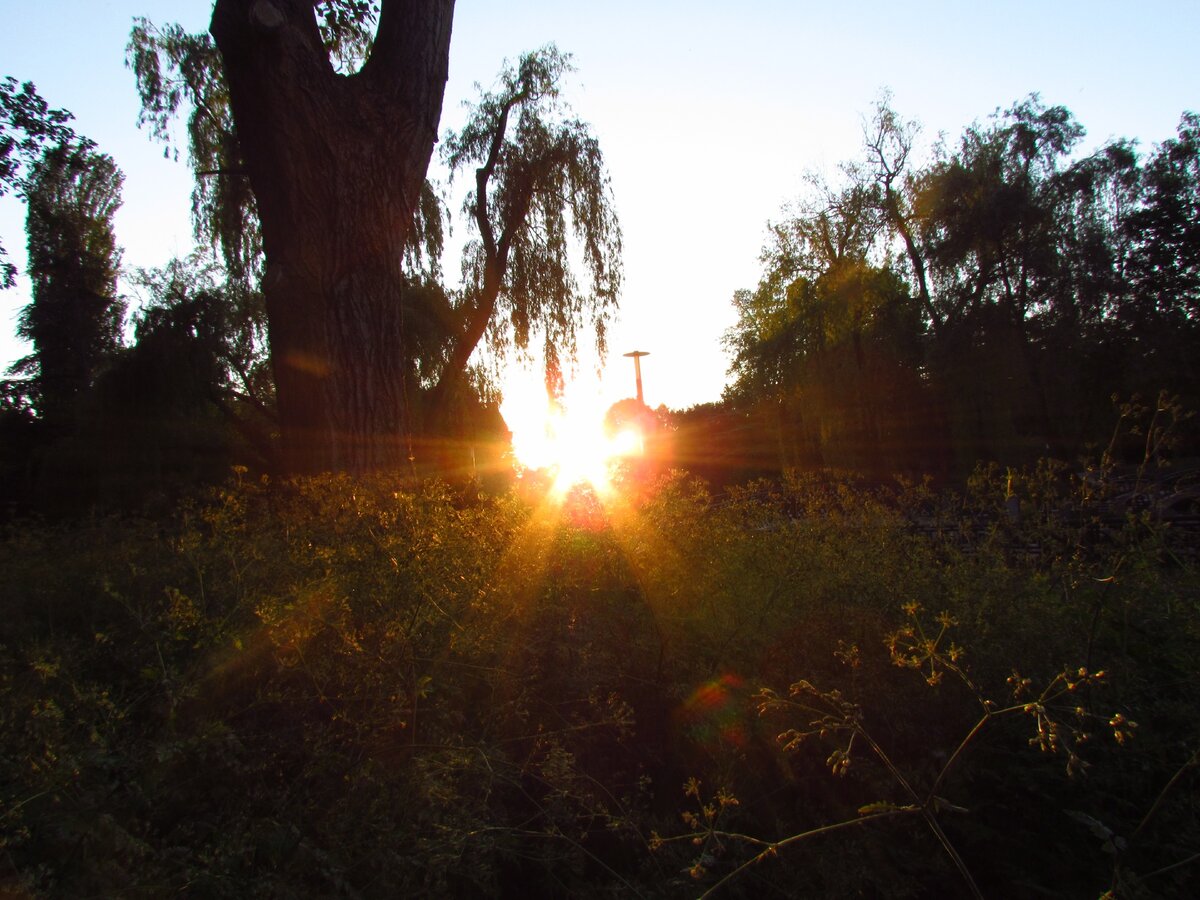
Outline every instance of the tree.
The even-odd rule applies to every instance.
[[[756,291],[735,294],[738,321],[724,338],[733,359],[727,399],[756,416],[762,443],[776,446],[778,466],[829,465],[873,470],[914,465],[912,432],[920,420],[912,413],[922,391],[917,374],[920,363],[920,310],[878,249],[886,218],[883,192],[853,167],[846,167],[847,184],[836,190],[819,178],[810,178],[810,195],[782,222],[773,224],[761,258],[765,270]]]
[[[246,323],[237,319],[241,305],[230,301],[230,294],[239,290],[239,285],[222,279],[227,273],[200,252],[184,260],[176,259],[161,269],[139,270],[136,281],[150,295],[135,319],[135,342],[123,363],[127,371],[141,365],[149,379],[166,383],[134,390],[168,399],[153,403],[134,402],[144,408],[159,407],[170,413],[211,406],[252,444],[266,463],[274,462],[274,452],[267,435],[276,428],[273,392],[266,363],[256,343],[249,339]]]
[[[103,500],[125,502],[178,488],[227,478],[230,464],[251,462],[256,468],[276,469],[275,448],[269,437],[274,427],[268,385],[253,351],[242,340],[244,332],[232,319],[238,308],[227,297],[231,289],[221,268],[197,253],[186,259],[175,259],[161,269],[139,270],[134,279],[147,296],[134,319],[134,342],[111,365],[98,382],[90,412],[88,444],[104,450],[101,463],[84,469]]]
[[[1148,159],[1143,170],[1144,191],[1140,207],[1128,218],[1126,235],[1133,248],[1129,271],[1133,287],[1117,312],[1124,337],[1138,341],[1137,362],[1142,375],[1140,390],[1151,392],[1169,382],[1181,383],[1190,399],[1197,396],[1196,348],[1200,342],[1200,116],[1191,112],[1183,114],[1175,137],[1164,141]]]
[[[51,109],[30,81],[20,85],[12,76],[0,80],[0,197],[14,190],[22,199],[26,194],[30,169],[47,146],[64,146],[76,143],[76,135],[68,124],[74,117],[65,110]],[[0,289],[14,287],[17,268],[8,260],[5,248],[0,243]],[[89,141],[79,141],[78,145],[85,150],[93,145]]]
[[[884,95],[865,131],[865,159],[843,166],[847,186],[834,192],[817,180],[809,200],[771,229],[758,289],[735,294],[738,320],[725,339],[733,360],[727,402],[757,419],[762,444],[776,437],[780,463],[874,465],[872,446],[882,447],[881,461],[905,463],[905,455],[888,452],[899,442],[915,466],[937,468],[951,448],[961,472],[985,458],[1020,464],[1047,453],[1068,459],[1112,432],[1112,397],[1175,395],[1187,407],[1196,393],[1195,353],[1200,333],[1200,118],[1185,112],[1176,137],[1163,143],[1142,162],[1132,141],[1113,140],[1086,157],[1074,153],[1085,132],[1066,107],[1046,105],[1034,94],[966,129],[956,144],[939,143],[930,159],[918,166],[912,154],[917,125],[901,120]]]
[[[221,247],[230,271],[249,271],[257,246],[265,250],[264,291],[285,458],[292,471],[394,465],[414,453],[412,437],[444,438],[476,392],[466,377],[469,359],[486,336],[492,350],[526,349],[532,335],[542,336],[551,382],[575,349],[579,328],[593,325],[599,346],[620,286],[620,235],[598,141],[559,101],[560,81],[571,65],[553,46],[524,56],[475,107],[463,131],[447,136],[445,158],[453,172],[477,167],[464,212],[475,235],[464,256],[465,289],[452,298],[439,282],[442,210],[428,182],[410,182],[425,171],[432,135],[440,109],[451,2],[434,9],[411,1],[216,2],[210,37],[138,22],[131,37],[128,60],[137,77],[144,118],[160,139],[169,140],[169,122],[186,100],[194,107],[188,125],[189,151],[198,182],[193,201],[198,237]],[[590,279],[582,288],[571,269],[576,248]],[[412,128],[395,130],[386,123],[406,118]],[[252,196],[231,186],[238,179],[254,188]],[[250,237],[261,219],[261,243]]]
[[[33,352],[13,365],[11,373],[29,375],[29,396],[42,419],[62,421],[80,396],[92,386],[100,368],[120,347],[125,304],[118,298],[116,282],[120,256],[113,230],[113,216],[120,205],[123,177],[111,158],[83,147],[62,145],[50,149],[33,167],[26,186],[29,273],[32,281],[32,299],[19,316],[17,335],[33,343]]]
[[[264,264],[262,281],[285,467],[292,472],[398,467],[408,455],[409,406],[416,387],[412,361],[406,353],[405,259],[436,134],[447,71],[453,0],[320,0],[215,0],[208,38],[183,39],[182,32],[162,32],[172,39],[156,43],[142,22],[129,51],[148,120],[163,128],[185,99],[193,104],[190,137],[198,177],[215,177],[204,161],[217,160],[216,178],[246,177],[260,224]],[[219,180],[215,190],[198,192],[219,219],[240,221],[248,197]],[[162,77],[164,65],[175,77]]]
[[[759,255],[764,271],[756,291],[736,291],[733,300],[739,319],[722,340],[733,361],[729,370],[735,381],[726,391],[731,398],[783,391],[798,359],[816,349],[807,339],[824,340],[824,327],[799,326],[797,321],[808,315],[797,306],[807,289],[831,269],[866,264],[881,227],[878,192],[848,171],[849,184],[836,189],[817,176],[808,176],[808,195],[800,202],[789,207],[785,220],[770,224],[768,242]]]
[[[263,282],[285,462],[293,472],[397,466],[407,454],[402,438],[409,430],[407,410],[411,377],[401,351],[404,341],[403,255],[435,139],[447,71],[453,1],[383,0],[374,43],[361,69],[348,77],[335,72],[309,3],[298,0],[216,0],[210,30],[220,52],[236,132],[261,219],[266,268]]]
[[[552,45],[522,56],[516,67],[503,71],[497,91],[483,94],[460,133],[446,135],[444,157],[453,173],[474,166],[474,186],[462,208],[475,235],[464,251],[463,271],[467,282],[459,311],[462,321],[432,397],[435,412],[460,379],[471,356],[487,332],[494,350],[513,345],[524,351],[534,333],[541,332],[549,388],[561,383],[561,361],[574,356],[577,333],[589,313],[599,349],[603,353],[607,317],[616,306],[622,280],[620,231],[599,144],[585,123],[571,117],[560,100],[560,80],[571,70],[570,58]],[[571,265],[572,236],[578,241],[590,282],[585,293],[576,280]]]
[[[174,23],[160,28],[144,18],[135,19],[127,51],[127,65],[134,70],[142,106],[138,125],[149,128],[154,138],[166,144],[168,156],[173,148],[172,122],[183,102],[191,103],[192,113],[187,122],[188,155],[196,176],[192,197],[193,224],[196,240],[218,251],[231,280],[256,282],[261,270],[262,242],[257,210],[234,129],[227,88],[221,70],[219,53],[209,34],[188,34]]]
[[[890,105],[890,94],[885,93],[876,104],[875,113],[864,133],[868,169],[881,190],[882,213],[888,225],[903,241],[905,255],[916,283],[917,296],[930,326],[936,334],[942,329],[943,315],[934,305],[924,251],[917,232],[913,197],[916,181],[909,169],[911,152],[919,129],[918,123],[901,119]]]
[[[1065,399],[1064,387],[1077,380],[1073,371],[1080,357],[1065,350],[1062,331],[1052,334],[1054,320],[1069,311],[1084,284],[1071,274],[1080,264],[1067,253],[1082,235],[1071,236],[1072,225],[1083,223],[1080,191],[1087,187],[1086,178],[1074,177],[1064,161],[1084,135],[1084,130],[1064,106],[1045,106],[1035,94],[992,116],[987,125],[966,128],[955,151],[926,168],[917,191],[918,223],[936,291],[935,304],[944,315],[935,364],[965,464],[983,456],[1029,457],[1069,449],[1081,409]],[[1049,339],[1059,344],[1051,353]]]

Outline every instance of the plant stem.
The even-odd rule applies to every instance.
[[[989,721],[993,715],[990,711],[984,714],[958,745],[946,763],[942,768],[929,792],[930,799],[937,795],[940,787],[947,774],[957,761],[968,745]]]
[[[700,900],[707,900],[748,867],[758,863],[786,846],[806,839],[860,825],[873,820],[901,815],[907,815],[920,812],[919,807],[909,806],[872,814],[820,827],[794,835],[768,845],[764,850],[748,860],[726,875],[701,895]]]
[[[1174,774],[1160,792],[1151,807],[1130,836],[1129,840],[1131,841],[1138,836],[1151,819],[1157,812],[1165,798],[1188,769],[1200,764],[1200,751],[1196,751]]]

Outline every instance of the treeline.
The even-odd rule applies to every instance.
[[[792,468],[836,468],[880,477],[897,471],[962,477],[982,458],[1020,466],[1041,457],[1071,459],[1109,446],[1118,422],[1156,409],[1187,455],[1195,455],[1200,436],[1186,412],[1200,407],[1195,366],[1200,340],[1200,117],[1184,114],[1176,135],[1146,152],[1122,139],[1080,156],[1084,130],[1068,110],[1030,98],[939,145],[922,165],[915,160],[915,128],[881,101],[870,124],[862,157],[843,165],[838,183],[812,177],[809,190],[770,231],[758,288],[734,295],[739,320],[724,337],[733,361],[723,401],[673,415],[669,460],[723,485]],[[31,85],[0,83],[0,189],[26,201],[30,298],[17,331],[32,347],[3,384],[0,412],[0,501],[23,508],[66,509],[136,502],[223,477],[233,463],[272,473],[287,471],[262,282],[261,240],[251,198],[231,180],[216,194],[197,194],[197,254],[159,269],[125,274],[142,296],[132,319],[118,284],[122,258],[113,227],[124,178],[113,160],[72,130],[70,113],[50,108]],[[468,244],[470,283],[457,293],[444,286],[439,262],[445,211],[427,184],[413,238],[405,252],[403,376],[407,422],[401,455],[427,472],[472,473],[497,460],[505,432],[487,374],[466,362],[492,316],[506,319],[493,349],[523,347],[537,331],[569,357],[575,344],[540,319],[556,315],[538,297],[563,294],[549,282],[575,283],[562,259],[536,256],[534,243],[511,245],[534,255],[490,258],[487,240]],[[505,138],[502,110],[519,108],[521,78],[555,86],[570,66],[566,57],[548,48],[526,57],[501,96],[485,95],[469,130],[449,141],[451,166],[465,166],[491,137]],[[580,183],[601,200],[591,238],[607,247],[594,278],[619,271],[619,235],[598,156]],[[577,123],[546,144],[521,131],[509,150],[542,161],[597,152]],[[166,34],[141,28],[130,43],[141,86],[155,65],[183,66]],[[474,228],[490,229],[483,196],[472,199]],[[1146,448],[1125,437],[1110,449],[1143,460]],[[557,234],[578,211],[547,208]],[[525,110],[532,123],[555,122],[553,109]],[[221,167],[192,147],[194,168]],[[553,179],[536,190],[564,195]],[[4,283],[11,285],[16,268],[4,261]],[[556,355],[547,382],[562,379]]]
[[[916,128],[881,101],[867,129],[864,155],[841,166],[840,181],[812,177],[808,191],[769,232],[758,288],[735,293],[738,321],[724,337],[733,362],[723,403],[686,415],[688,457],[738,460],[748,472],[826,466],[868,473],[900,471],[964,474],[981,458],[1020,464],[1044,456],[1070,459],[1089,448],[1107,446],[1123,403],[1160,404],[1167,416],[1198,405],[1196,361],[1200,354],[1200,117],[1185,112],[1176,135],[1146,152],[1127,140],[1115,140],[1084,156],[1077,153],[1085,131],[1068,110],[1031,97],[964,130],[957,143],[941,141],[922,165],[914,158]],[[1187,452],[1196,452],[1197,431],[1182,429]]]
[[[0,194],[13,194],[25,204],[29,302],[20,313],[16,335],[29,343],[29,352],[11,366],[0,384],[0,505],[9,510],[71,514],[94,507],[121,508],[159,501],[165,509],[183,492],[224,480],[233,464],[278,475],[290,470],[281,450],[281,421],[262,280],[263,266],[260,227],[243,180],[222,174],[220,190],[198,187],[195,203],[196,249],[160,268],[131,270],[124,267],[113,218],[120,207],[124,176],[114,160],[73,129],[71,113],[51,107],[30,82],[0,81]],[[470,365],[456,342],[475,303],[470,292],[456,297],[441,281],[442,228],[446,212],[427,183],[415,236],[403,255],[402,293],[409,323],[402,343],[391,350],[413,366],[400,377],[413,431],[393,437],[415,469],[454,477],[495,462],[505,430],[487,374]],[[18,269],[0,245],[0,288],[14,288]],[[566,60],[551,49],[542,52],[554,69],[539,76],[552,81],[567,69]],[[221,167],[223,158],[201,158],[192,147],[195,166]],[[527,321],[519,343],[537,329]]]

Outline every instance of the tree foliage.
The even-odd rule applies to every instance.
[[[228,282],[222,268],[199,253],[191,258],[172,261],[160,269],[140,270],[133,279],[143,295],[143,304],[134,317],[134,342],[115,359],[97,385],[83,430],[89,444],[102,449],[100,464],[80,467],[78,478],[88,483],[87,501],[111,507],[135,505],[152,497],[173,497],[207,483],[220,482],[234,463],[269,471],[279,467],[272,434],[277,427],[271,386],[265,360],[244,323],[237,320],[239,305],[231,299],[240,286]]]
[[[560,96],[562,78],[571,70],[568,57],[551,46],[523,57],[474,106],[462,132],[446,136],[443,156],[454,174],[474,167],[474,179],[463,209],[471,233],[463,261],[463,290],[451,293],[440,281],[444,214],[434,188],[424,184],[404,244],[403,335],[398,339],[407,373],[406,402],[421,409],[405,427],[435,438],[461,417],[460,406],[478,392],[467,373],[473,353],[484,341],[495,354],[513,348],[525,353],[532,337],[540,338],[551,384],[557,380],[563,363],[574,358],[579,330],[591,327],[602,349],[606,324],[616,304],[621,282],[620,233],[599,145],[587,125],[572,116]],[[197,181],[192,201],[197,238],[220,249],[232,280],[245,280],[248,291],[261,268],[263,245],[246,166],[235,132],[224,64],[210,35],[188,35],[178,26],[158,27],[139,19],[132,33],[127,55],[143,103],[142,123],[171,148],[173,120],[187,108],[188,153]],[[372,47],[379,5],[357,2],[315,4],[316,27],[334,66],[348,78],[359,78]],[[581,267],[588,277],[582,285],[576,273]]]
[[[138,123],[179,158],[172,126],[181,109],[191,107],[186,126],[188,159],[195,177],[192,199],[192,218],[196,239],[219,250],[224,264],[234,279],[251,280],[261,266],[262,245],[255,203],[234,132],[227,88],[221,73],[219,55],[209,34],[188,34],[176,23],[160,27],[143,18],[135,19],[127,50],[127,65],[133,70],[141,105]]]
[[[23,198],[27,195],[31,170],[46,148],[76,144],[82,150],[91,149],[92,143],[86,140],[78,141],[69,123],[74,117],[65,110],[50,108],[31,82],[19,84],[15,78],[9,76],[0,81],[0,197],[12,191]],[[15,284],[16,268],[8,259],[4,247],[0,244],[0,288],[10,288]]]
[[[14,363],[11,372],[28,376],[30,400],[43,418],[63,420],[73,404],[92,386],[100,370],[121,345],[124,304],[116,292],[120,257],[112,220],[120,204],[123,177],[111,158],[86,148],[60,145],[45,152],[31,168],[26,184],[28,256],[33,297],[18,318],[17,336],[32,343],[32,353]]]
[[[599,143],[587,125],[573,116],[561,97],[561,82],[572,69],[569,57],[552,45],[522,56],[515,66],[502,71],[497,87],[474,104],[463,130],[445,137],[443,156],[454,174],[474,166],[474,180],[463,207],[472,235],[463,256],[464,293],[462,302],[465,325],[452,350],[447,375],[456,378],[485,332],[493,352],[512,346],[524,352],[532,336],[540,334],[549,385],[559,380],[562,363],[574,357],[578,332],[586,323],[594,330],[598,350],[604,351],[606,323],[617,304],[622,279],[620,230]],[[575,258],[581,259],[589,281],[581,286],[575,274]]]
[[[186,111],[187,157],[195,178],[192,200],[192,217],[197,240],[218,250],[231,279],[253,283],[261,269],[263,248],[257,208],[235,132],[226,81],[217,48],[210,33],[188,33],[178,24],[157,25],[145,18],[135,18],[126,50],[126,66],[133,71],[141,106],[138,123],[165,146],[165,153],[180,155],[174,128],[177,118]],[[313,4],[321,38],[339,72],[355,72],[368,54],[380,4],[363,0],[323,0]]]
[[[437,211],[420,192],[440,115],[453,4],[411,4],[404,0],[315,2],[217,0],[207,35],[188,35],[176,26],[158,29],[141,20],[135,27],[127,53],[143,103],[143,120],[159,138],[168,138],[170,120],[187,109],[190,160],[198,181],[193,201],[197,235],[221,247],[230,278],[263,291],[285,466],[295,470],[395,466],[411,455],[411,409],[418,389],[415,360],[408,351],[429,341],[409,340],[406,262],[441,238]],[[432,209],[434,222],[416,221]]]
[[[1185,115],[1178,135],[1143,158],[1129,141],[1114,141],[1087,155],[1076,154],[1085,131],[1066,108],[1045,106],[1035,95],[966,129],[955,146],[942,143],[924,165],[913,157],[917,129],[882,100],[865,130],[864,157],[843,167],[844,183],[834,189],[815,181],[806,200],[770,231],[759,288],[734,296],[739,320],[725,338],[733,358],[728,400],[756,412],[780,441],[780,464],[820,463],[861,467],[964,470],[981,457],[1028,461],[1048,451],[1068,456],[1105,437],[1108,396],[1155,396],[1164,388],[1194,401],[1199,395],[1194,370],[1197,203],[1195,116]],[[848,265],[875,270],[892,285],[885,304]],[[845,417],[858,410],[862,437],[844,445]],[[878,378],[862,381],[868,345],[878,350]],[[788,450],[789,435],[798,433],[807,452]],[[855,365],[838,364],[839,347]]]

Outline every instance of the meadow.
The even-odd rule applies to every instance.
[[[127,513],[57,522],[10,521],[0,544],[4,613],[0,628],[0,884],[9,896],[729,896],[1189,896],[1200,842],[1196,789],[1200,608],[1194,535],[1164,523],[1109,472],[1045,463],[1022,473],[981,467],[961,491],[811,472],[729,489],[718,495],[680,471],[558,494],[531,475],[499,491],[385,477],[323,477],[274,483],[239,470],[225,486],[153,519]]]

